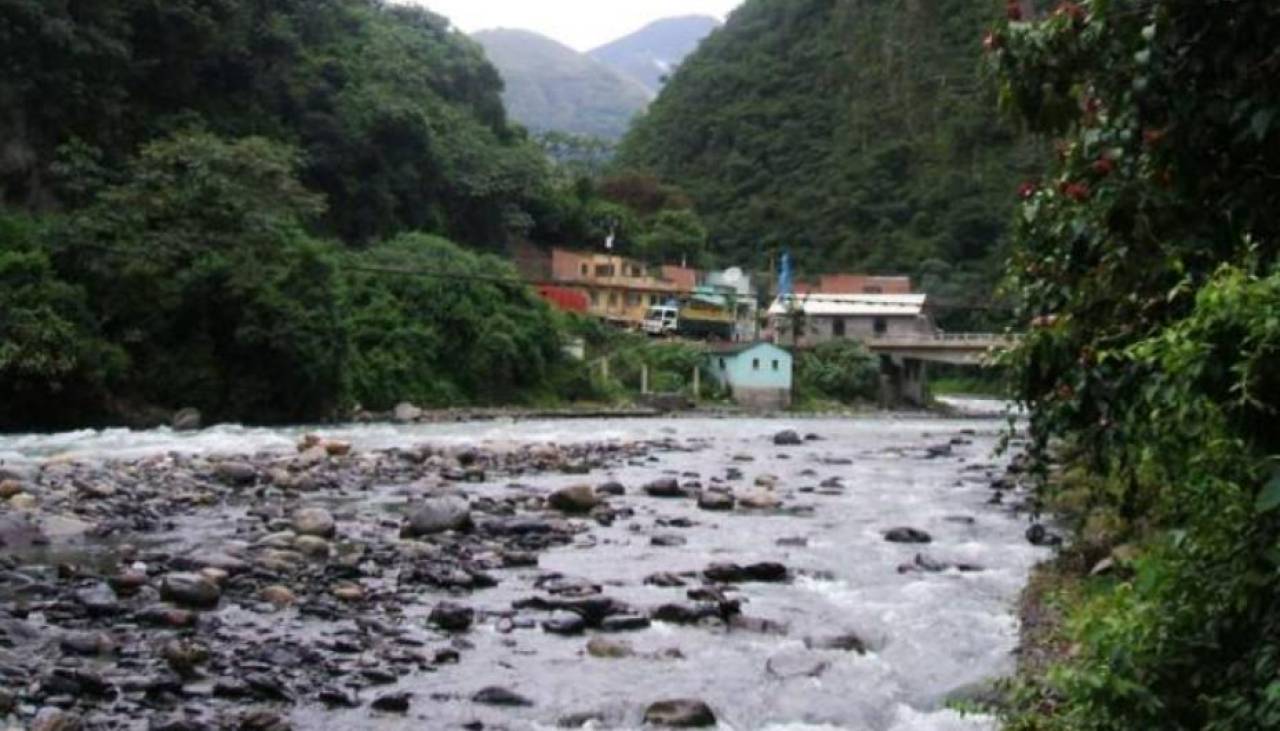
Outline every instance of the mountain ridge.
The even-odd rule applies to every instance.
[[[674,71],[701,41],[721,26],[721,22],[713,16],[692,14],[658,19],[627,35],[588,51],[587,54],[643,84],[655,94],[661,90],[666,77]]]

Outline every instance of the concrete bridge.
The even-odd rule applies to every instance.
[[[927,363],[931,362],[958,365],[981,366],[991,363],[994,355],[1016,343],[1017,337],[991,333],[947,333],[937,332],[928,334],[906,334],[869,338],[862,341],[871,352],[880,356],[882,400],[887,406],[904,402],[923,406],[928,400],[928,386]]]

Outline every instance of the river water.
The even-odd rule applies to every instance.
[[[396,687],[413,693],[414,705],[407,715],[372,714],[365,708],[337,711],[303,703],[289,710],[296,729],[411,728],[553,728],[568,715],[591,713],[603,719],[588,728],[639,728],[645,705],[666,698],[701,698],[715,711],[722,729],[917,731],[994,729],[992,719],[950,711],[946,703],[1013,671],[1017,634],[1014,604],[1032,566],[1048,554],[1025,540],[1026,518],[991,503],[991,480],[1003,472],[994,450],[1004,424],[992,410],[979,419],[884,414],[856,419],[721,419],[530,421],[322,428],[324,436],[352,441],[358,452],[427,443],[505,448],[520,444],[668,438],[698,449],[659,452],[655,461],[633,460],[589,476],[543,473],[520,478],[524,490],[549,491],[575,483],[615,480],[627,486],[627,495],[611,500],[635,512],[609,526],[593,525],[571,544],[540,555],[537,568],[499,571],[499,585],[465,597],[482,618],[466,637],[460,663],[437,672],[402,678]],[[604,660],[586,653],[587,636],[563,637],[536,630],[512,631],[493,618],[509,615],[512,603],[530,595],[535,579],[552,571],[601,585],[609,596],[643,608],[682,599],[685,590],[646,585],[645,578],[659,572],[698,572],[715,562],[781,561],[791,572],[790,582],[741,584],[744,613],[782,629],[771,633],[656,623],[620,638],[635,654]],[[0,437],[0,463],[21,467],[74,460],[135,460],[173,452],[200,454],[290,453],[304,429],[258,429],[224,426],[193,433],[115,431]],[[750,492],[758,477],[775,477],[785,510],[714,513],[699,509],[694,501],[646,497],[637,487],[673,473],[704,482],[727,474],[732,467],[744,473],[734,489]],[[489,707],[469,702],[476,690],[498,684],[532,700],[530,707]],[[806,649],[805,639],[854,633],[868,645],[867,653]],[[899,572],[920,554],[935,561],[981,567],[977,571]],[[224,609],[228,623],[302,626],[295,615],[246,616]],[[898,526],[924,530],[933,537],[927,546],[889,543],[883,533]],[[774,447],[772,436],[787,427],[819,438],[796,447]],[[506,479],[467,487],[471,498],[500,497],[513,488]],[[684,538],[683,546],[656,547],[652,537],[675,533]],[[844,489],[814,489],[835,477]],[[928,449],[945,445],[950,453],[929,455]]]

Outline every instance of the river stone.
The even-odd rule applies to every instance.
[[[260,595],[263,600],[279,608],[290,606],[296,603],[296,596],[289,588],[281,585],[274,585],[265,587],[261,590]]]
[[[118,574],[108,579],[108,583],[118,596],[125,597],[133,596],[147,583],[148,577],[144,572],[133,569],[124,569]]]
[[[645,485],[643,489],[646,494],[652,497],[667,498],[678,498],[685,497],[685,493],[679,484],[678,480],[674,478],[661,478]]]
[[[769,658],[766,663],[766,669],[769,674],[779,678],[786,679],[805,677],[820,677],[830,666],[830,662],[822,656],[810,651],[784,651]]]
[[[437,534],[452,530],[463,531],[469,529],[472,525],[470,506],[466,500],[458,497],[438,497],[427,499],[413,506],[401,530],[401,538],[412,538]]]
[[[698,501],[698,507],[704,510],[713,511],[731,511],[735,506],[736,500],[732,494],[718,491],[703,491],[700,495]]]
[[[506,688],[498,686],[491,686],[481,690],[472,696],[472,701],[479,704],[513,707],[517,706],[524,707],[534,706],[533,702],[527,698]]]
[[[600,622],[600,629],[605,632],[623,632],[636,631],[646,629],[651,626],[651,620],[647,617],[639,615],[624,614],[606,617]]]
[[[253,465],[246,462],[236,461],[219,462],[214,469],[214,473],[217,479],[226,485],[240,487],[252,485],[257,479],[257,470]]]
[[[10,515],[0,514],[0,548],[18,549],[49,544],[50,539],[43,529],[25,517]],[[14,499],[27,495],[24,492],[10,499],[10,505]]]
[[[614,481],[610,481],[603,484],[596,488],[597,493],[601,495],[618,496],[623,496],[626,492],[625,486],[618,482]]]
[[[409,423],[414,422],[421,418],[424,412],[419,408],[407,402],[404,402],[397,405],[394,409],[393,414],[393,418],[396,422],[403,423]]]
[[[600,504],[600,499],[593,488],[588,485],[575,485],[557,490],[550,495],[548,499],[549,506],[564,513],[576,514],[587,513]]]
[[[1037,523],[1031,526],[1026,532],[1026,539],[1033,545],[1041,547],[1052,547],[1060,545],[1063,542],[1061,537],[1049,531],[1042,525]]]
[[[89,588],[78,591],[75,595],[76,601],[84,608],[87,615],[91,617],[106,617],[120,613],[121,608],[117,600],[117,596],[106,583],[98,583]]]
[[[312,535],[303,535],[296,538],[294,542],[294,547],[301,553],[309,557],[316,559],[325,559],[329,558],[332,549],[330,544],[326,539]]]
[[[470,628],[474,620],[475,611],[470,607],[448,602],[441,602],[433,608],[428,618],[430,623],[446,631],[453,632],[464,632]]]
[[[336,522],[332,514],[327,509],[316,507],[299,509],[294,514],[292,520],[292,528],[295,533],[304,536],[314,536],[328,539],[334,536],[336,529]]]
[[[375,710],[383,712],[394,713],[406,713],[410,707],[411,694],[406,692],[399,692],[380,696],[371,703],[371,707]]]
[[[896,543],[925,544],[932,542],[931,536],[926,532],[918,529],[907,527],[898,527],[885,532],[884,537],[886,541]]]
[[[350,455],[353,446],[350,442],[335,440],[330,440],[323,443],[323,448],[327,455],[335,457],[340,457]]]
[[[798,446],[804,443],[801,436],[797,431],[788,429],[781,431],[774,435],[773,439],[773,443],[778,446]]]
[[[7,500],[12,497],[25,491],[23,483],[13,479],[6,479],[0,482],[0,499]]]
[[[29,727],[29,731],[80,731],[83,727],[80,717],[55,707],[47,706],[40,709]]]
[[[176,431],[193,431],[202,428],[202,414],[198,409],[192,408],[184,408],[174,413],[171,420],[171,427]]]
[[[601,637],[591,638],[586,647],[589,655],[596,658],[605,659],[619,659],[634,656],[635,652],[633,647],[628,643]]]
[[[11,509],[18,511],[30,511],[35,509],[38,505],[38,501],[35,496],[24,492],[16,494],[9,498],[8,503]]]
[[[198,574],[182,573],[173,573],[165,576],[161,581],[160,590],[161,598],[179,605],[200,609],[217,607],[221,592],[217,584],[206,577]]]
[[[745,509],[760,510],[768,510],[775,509],[781,506],[781,500],[773,494],[762,492],[753,492],[737,496],[738,507]]]
[[[586,622],[581,615],[574,612],[562,611],[557,611],[541,623],[542,628],[549,633],[563,635],[570,635],[579,634],[586,629]]]
[[[848,652],[854,652],[861,655],[866,653],[867,647],[864,641],[852,632],[839,635],[820,637],[805,637],[805,647],[811,650],[830,650]]]
[[[677,728],[711,727],[718,723],[715,714],[705,702],[692,699],[664,700],[651,705],[645,710],[644,720],[646,724]]]

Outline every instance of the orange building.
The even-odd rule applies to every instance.
[[[633,259],[609,253],[578,252],[557,248],[547,252],[525,247],[517,253],[516,262],[525,277],[561,292],[568,290],[581,292],[587,303],[587,311],[592,315],[621,324],[640,326],[650,307],[689,295],[698,284],[699,272],[686,267],[672,266],[654,267]]]

